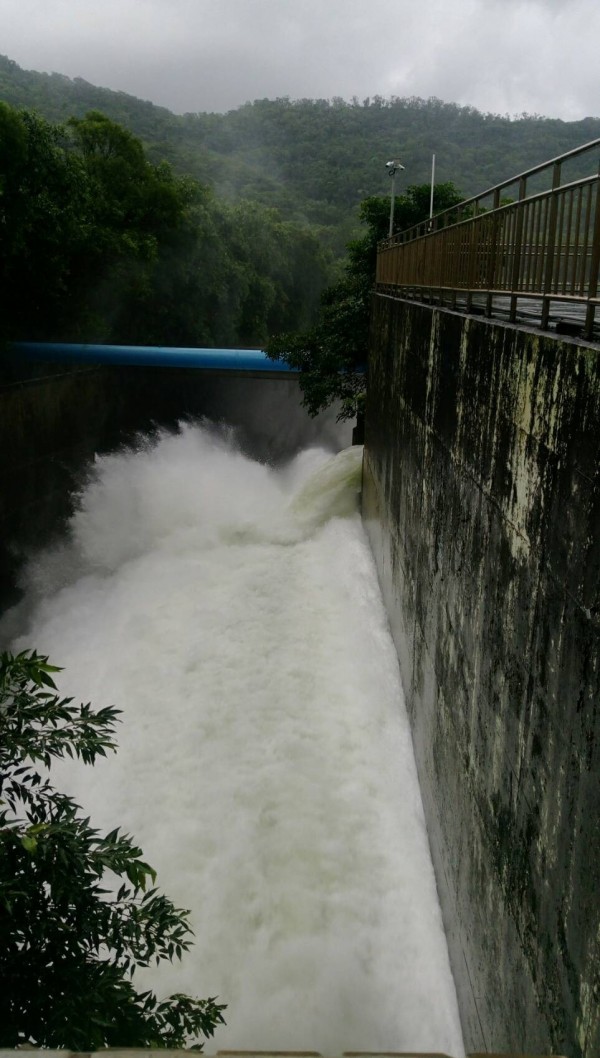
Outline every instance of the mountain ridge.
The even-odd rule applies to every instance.
[[[429,181],[432,153],[436,153],[438,181],[451,181],[468,197],[600,135],[600,118],[590,117],[574,122],[536,115],[500,116],[436,99],[371,97],[364,100],[258,99],[223,113],[200,112],[178,115],[164,107],[120,91],[96,86],[83,79],[24,70],[14,60],[0,55],[0,99],[16,107],[35,110],[57,124],[95,109],[124,125],[141,138],[152,161],[166,160],[180,173],[185,173],[213,186],[226,200],[250,199],[275,207],[287,216],[323,227],[347,227],[361,197],[389,192],[384,162],[399,155],[406,166],[402,184],[421,184]],[[575,168],[573,176],[583,175]]]

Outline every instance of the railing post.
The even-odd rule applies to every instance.
[[[496,268],[498,248],[498,223],[499,219],[495,211],[500,207],[500,189],[496,189],[494,193],[492,208],[492,227],[488,263],[486,282],[488,290],[486,297],[486,306],[485,313],[488,318],[492,317],[493,303],[493,296],[491,292],[493,285],[493,280],[496,274]]]
[[[592,340],[596,306],[591,299],[597,298],[600,267],[600,172],[596,188],[595,214],[591,254],[590,273],[588,289],[588,301],[584,329],[584,337],[588,340]]]
[[[540,325],[542,329],[547,329],[548,325],[553,273],[554,269],[554,253],[556,242],[556,234],[558,211],[558,190],[561,178],[561,162],[556,162],[553,167],[552,189],[553,193],[550,204],[550,212],[547,236],[546,259]]]
[[[514,292],[518,286],[521,258],[523,228],[524,222],[524,209],[520,207],[517,216],[514,244],[513,266],[511,276],[511,290],[509,319],[511,323],[516,322],[517,296]],[[526,196],[526,179],[522,177],[519,182],[519,193],[518,200],[520,204]]]

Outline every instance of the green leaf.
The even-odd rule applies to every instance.
[[[199,1035],[209,1036],[222,1018],[220,1010],[188,996],[172,996],[160,1012],[153,993],[137,993],[132,983],[136,968],[170,959],[190,944],[188,916],[154,888],[139,896],[156,874],[132,839],[116,828],[103,837],[72,799],[59,792],[24,761],[50,759],[72,752],[93,763],[100,740],[106,741],[117,712],[111,708],[95,713],[90,705],[78,706],[45,691],[41,674],[48,661],[32,651],[16,655],[0,654],[0,758],[3,801],[0,813],[0,890],[3,912],[0,952],[0,1043],[11,1048],[33,1039],[38,1047],[90,1051],[112,1046],[181,1048],[195,1043]],[[125,874],[131,881],[114,892],[114,874]]]

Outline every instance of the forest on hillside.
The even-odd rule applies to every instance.
[[[227,204],[212,189],[188,176],[178,176],[167,162],[152,164],[140,139],[98,110],[54,125],[33,111],[14,108],[0,101],[0,288],[3,304],[0,320],[0,344],[29,339],[182,346],[264,346],[274,359],[284,359],[301,372],[305,402],[312,415],[336,400],[341,402],[341,417],[354,419],[361,406],[377,241],[388,232],[389,200],[386,196],[369,196],[361,202],[360,217],[368,232],[349,243],[346,263],[336,266],[315,228],[284,218],[280,211],[246,199]],[[430,186],[410,186],[397,198],[395,216],[398,231],[429,216]],[[433,206],[438,212],[459,202],[462,196],[452,184],[437,184]]]
[[[600,136],[600,117],[571,122],[534,115],[499,116],[435,99],[373,97],[362,100],[260,99],[225,113],[203,113],[200,99],[197,113],[179,115],[129,95],[94,86],[82,80],[24,70],[7,57],[0,57],[0,98],[11,105],[34,110],[50,121],[62,122],[96,108],[141,138],[151,162],[169,161],[175,172],[209,184],[228,202],[244,198],[281,210],[286,218],[319,227],[320,238],[339,252],[356,223],[356,207],[363,198],[389,192],[384,162],[398,156],[406,166],[405,184],[418,185],[429,180],[432,153],[436,154],[438,181],[451,182],[468,197],[543,161]]]
[[[64,340],[191,346],[261,345],[272,332],[301,329],[311,323],[330,272],[330,260],[315,232],[256,202],[223,203],[207,185],[174,173],[168,163],[152,164],[137,136],[96,110],[57,126],[31,111],[18,110],[0,102],[0,287],[1,294],[0,341],[23,339]]]

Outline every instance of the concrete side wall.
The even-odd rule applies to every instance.
[[[39,548],[60,525],[70,511],[69,493],[74,488],[80,469],[116,430],[123,412],[122,399],[109,373],[98,369],[30,365],[28,369],[16,370],[4,365],[0,375],[0,610],[17,598],[16,577],[25,553]]]
[[[577,1058],[600,1055],[600,725],[600,458],[600,354],[572,343],[376,295],[367,410],[363,507],[401,665],[435,864],[468,1049],[541,1053],[550,1049]]]

